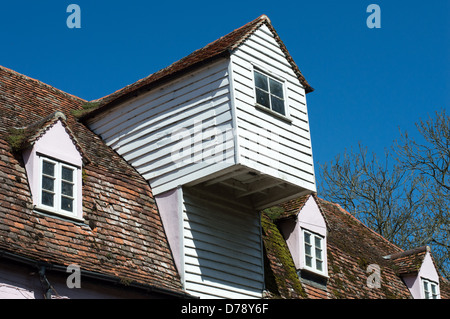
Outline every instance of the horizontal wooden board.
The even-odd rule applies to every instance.
[[[216,200],[214,195],[209,196],[205,191],[195,192],[195,188],[183,188],[184,218],[183,226],[184,232],[185,287],[187,291],[200,296],[208,296],[212,295],[222,298],[246,298],[253,297],[260,298],[264,284],[264,278],[260,223],[259,216],[256,212],[242,209],[241,205],[234,205],[228,200]]]

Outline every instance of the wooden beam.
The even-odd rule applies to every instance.
[[[216,177],[205,183],[204,186],[210,186],[219,183],[228,179],[233,178],[242,174],[244,174],[247,172],[243,169],[239,169],[236,171],[232,172],[228,172],[222,175],[223,176]]]
[[[239,198],[247,196],[255,193],[260,192],[272,187],[276,186],[276,185],[284,183],[284,181],[272,178],[271,178],[263,180],[259,180],[254,182],[248,186],[246,191],[242,193],[237,195],[236,198]]]

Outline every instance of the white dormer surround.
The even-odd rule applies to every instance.
[[[313,195],[309,197],[306,202],[296,215],[280,220],[279,226],[285,238],[297,270],[308,271],[326,277],[328,276],[327,259],[327,228],[325,220]]]
[[[58,120],[44,131],[30,147],[23,151],[23,156],[33,200],[33,204],[37,210],[43,211],[78,220],[82,220],[82,157],[68,133],[61,120]]]

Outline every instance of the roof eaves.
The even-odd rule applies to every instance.
[[[267,18],[264,22],[272,32],[274,35],[275,39],[284,53],[286,58],[290,64],[294,71],[297,77],[300,82],[304,87],[306,93],[310,93],[314,91],[314,88],[312,88],[305,78],[297,65],[294,61],[283,41],[282,41],[272,24],[271,24],[269,19]]]
[[[94,103],[98,103],[98,107],[97,107],[85,112],[77,118],[82,122],[101,113],[106,110],[131,98],[136,97],[149,91],[155,87],[168,82],[177,77],[185,74],[223,57],[229,56],[229,51],[227,50],[199,62],[163,76],[159,75],[170,67],[170,66],[160,70],[147,77],[125,87],[101,99],[90,101]],[[156,79],[140,86],[140,83],[152,78],[153,77]],[[136,86],[136,89],[132,88]]]
[[[176,298],[189,299],[198,299],[198,297],[192,295],[187,292],[180,290],[179,291],[154,285],[139,282],[131,280],[127,281],[120,277],[104,273],[80,269],[82,277],[87,277],[105,282],[108,282],[120,286],[137,288],[146,291],[153,292]],[[40,269],[44,266],[47,270],[59,272],[67,273],[67,266],[60,264],[36,260],[32,258],[24,256],[11,252],[0,249],[0,258],[4,258],[25,265]]]
[[[187,56],[156,72],[121,89],[111,94],[91,102],[99,102],[99,106],[84,113],[79,116],[79,121],[85,121],[118,104],[149,91],[156,86],[166,83],[176,77],[181,76],[204,65],[223,57],[229,57],[232,51],[238,47],[263,24],[266,24],[273,33],[276,40],[291,65],[301,84],[305,87],[306,93],[312,92],[313,90],[306,80],[293,60],[286,47],[271,24],[270,19],[265,15],[261,15],[256,19],[197,50]]]

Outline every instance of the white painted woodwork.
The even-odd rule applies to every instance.
[[[121,104],[89,120],[89,127],[104,139],[106,143],[127,160],[150,184],[161,209],[172,206],[157,196],[181,186],[183,191],[180,211],[160,212],[164,216],[183,216],[181,236],[177,223],[164,221],[166,231],[177,231],[170,244],[176,253],[177,266],[188,292],[204,298],[260,298],[264,284],[260,226],[257,211],[316,190],[310,133],[305,91],[268,28],[264,24],[226,58],[223,58]],[[253,68],[259,68],[285,83],[286,118],[255,106]]]
[[[215,172],[220,171],[235,164],[234,143],[233,137],[224,143],[219,143],[228,136],[232,136],[232,122],[228,70],[228,60],[224,59],[151,91],[143,96],[134,99],[90,121],[89,125],[97,134],[101,135],[105,142],[119,153],[147,179],[152,187],[154,194],[159,194]]]
[[[203,191],[198,187],[188,188],[183,188],[183,226],[184,248],[184,278],[186,291],[196,296],[207,298],[261,298],[264,284],[263,261],[259,214],[250,207],[240,204],[217,195]]]
[[[274,204],[306,191],[316,191],[309,125],[306,104],[305,91],[268,27],[263,25],[232,53],[230,59],[223,59],[173,81],[155,88],[148,93],[130,100],[91,120],[89,126],[131,164],[150,184],[155,195],[163,193],[181,185],[192,185],[212,180],[224,172],[230,173],[229,181],[226,177],[221,184],[238,185],[234,173],[239,169],[245,168],[244,172],[260,175],[263,179],[269,176],[276,180],[266,185],[278,185],[276,189],[272,187],[253,193],[254,185],[242,183],[236,195],[239,199],[245,194],[251,195],[257,209],[265,205]],[[283,81],[285,85],[287,116],[284,118],[255,106],[253,68],[258,68]]]
[[[232,85],[234,92],[238,132],[239,154],[239,163],[252,168],[257,171],[268,173],[273,176],[312,191],[316,190],[315,183],[311,142],[306,104],[305,91],[285,57],[283,53],[268,27],[263,25],[248,39],[238,47],[231,57],[232,73]],[[286,119],[280,118],[260,108],[255,107],[253,72],[255,67],[279,79],[284,79],[286,97],[287,114]]]

